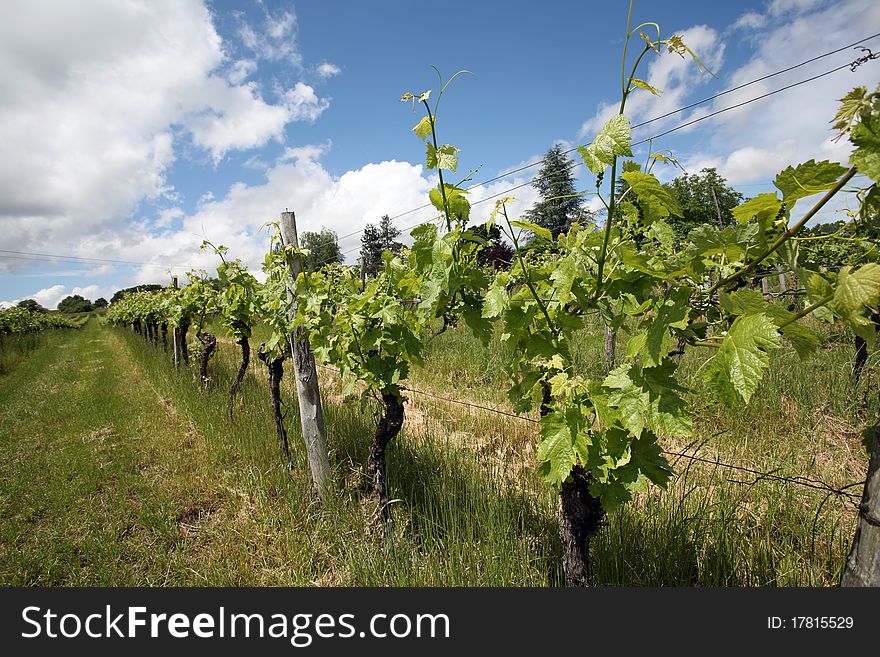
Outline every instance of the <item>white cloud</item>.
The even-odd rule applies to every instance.
[[[52,310],[56,308],[59,301],[66,296],[65,291],[65,285],[57,284],[50,287],[41,289],[28,296],[22,298],[32,298],[45,308]]]
[[[341,68],[334,64],[328,62],[324,62],[317,66],[316,69],[317,74],[322,78],[328,78],[333,77],[341,73]]]
[[[0,159],[0,219],[4,227],[4,242],[22,250],[90,255],[95,242],[106,243],[116,238],[120,224],[140,202],[177,198],[166,176],[187,136],[217,162],[231,150],[251,149],[284,138],[285,126],[294,121],[314,121],[329,104],[305,83],[277,89],[274,102],[245,80],[256,64],[242,58],[228,67],[223,44],[211,21],[211,14],[201,0],[158,0],[147,3],[124,3],[113,0],[93,0],[86,9],[78,3],[59,3],[48,0],[19,0],[0,3],[0,142],[8,156]],[[266,17],[267,40],[294,61],[296,19],[290,12]],[[20,265],[0,265],[7,271]]]
[[[829,122],[836,112],[839,99],[856,85],[876,86],[876,71],[866,65],[853,72],[841,71],[719,115],[699,126],[703,136],[700,150],[686,159],[685,165],[690,171],[709,164],[735,184],[770,180],[784,167],[814,158],[847,162],[850,149],[847,141],[833,142]],[[732,87],[790,66],[810,55],[833,50],[852,40],[853,25],[880,25],[880,5],[872,0],[847,0],[831,7],[808,11],[815,3],[776,3],[770,8],[780,17],[754,40],[757,48],[752,59],[732,73],[727,82]],[[851,53],[842,53],[837,56],[812,63],[791,72],[728,94],[716,100],[709,109],[716,111],[829,70],[852,58]]]
[[[243,14],[239,14],[240,25],[239,30],[239,36],[243,45],[258,59],[272,61],[286,60],[297,71],[302,69],[302,56],[298,49],[296,39],[296,30],[297,26],[296,15],[291,11],[285,11],[275,15],[264,9],[264,20],[262,29],[258,29],[243,19]]]
[[[40,289],[19,299],[8,301],[0,301],[0,308],[12,306],[25,299],[33,299],[42,306],[50,310],[55,310],[59,302],[68,296],[79,295],[88,300],[93,301],[101,297],[109,300],[113,292],[105,286],[94,285],[82,286],[75,286],[68,292],[66,286],[59,284]]]
[[[767,23],[767,19],[765,15],[757,12],[747,12],[739,17],[732,26],[733,29],[756,29],[764,27]]]
[[[814,8],[819,5],[824,3],[826,0],[772,0],[768,8],[768,12],[770,16],[777,17],[787,14],[793,14],[797,15]]]
[[[256,61],[252,59],[242,59],[236,61],[230,66],[227,74],[227,78],[231,84],[236,85],[240,84],[257,70],[258,66]]]

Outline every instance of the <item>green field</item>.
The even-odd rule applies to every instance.
[[[483,347],[464,330],[452,329],[430,341],[425,367],[412,373],[405,428],[390,451],[393,523],[385,537],[375,521],[375,504],[364,495],[366,451],[374,427],[374,409],[343,395],[334,373],[322,369],[322,387],[337,495],[321,507],[311,497],[289,372],[283,382],[289,430],[296,463],[291,475],[282,464],[269,406],[263,365],[253,360],[231,422],[226,415],[226,389],[237,365],[237,346],[223,340],[211,365],[212,385],[204,392],[191,370],[175,371],[168,356],[129,331],[108,328],[92,318],[83,330],[58,332],[26,346],[28,353],[0,377],[0,576],[3,585],[239,585],[550,586],[562,584],[555,495],[534,473],[535,424],[444,399],[505,409],[502,344]],[[668,451],[703,458],[672,457],[678,475],[666,491],[653,489],[611,516],[592,546],[596,585],[726,586],[755,585],[834,585],[840,577],[857,517],[847,498],[791,482],[762,478],[705,461],[739,465],[779,477],[802,476],[838,487],[863,480],[867,459],[859,435],[866,418],[877,412],[878,362],[873,355],[856,390],[848,382],[852,347],[846,336],[828,336],[826,346],[806,365],[790,354],[779,355],[750,406],[729,411],[699,394],[699,363],[685,359],[680,372],[698,416],[693,444],[663,444]],[[600,362],[601,340],[586,326],[575,361],[587,373]]]

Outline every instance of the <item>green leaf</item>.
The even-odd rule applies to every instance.
[[[724,339],[717,354],[707,362],[704,379],[726,405],[735,405],[737,393],[747,404],[756,389],[769,362],[768,350],[781,346],[780,336],[774,321],[764,313],[751,315],[744,315],[737,317]]]
[[[851,129],[851,141],[856,147],[851,154],[850,161],[858,169],[859,173],[867,175],[875,181],[880,181],[880,116],[870,114],[863,116],[862,120]]]
[[[493,283],[486,293],[483,306],[482,315],[483,318],[492,318],[500,316],[509,305],[509,297],[505,286],[500,285]]]
[[[870,103],[866,101],[867,89],[863,86],[852,89],[847,95],[840,99],[841,105],[833,119],[834,123],[832,129],[837,130],[840,136],[844,134],[850,130],[852,125],[859,117],[861,113],[870,109]]]
[[[538,447],[537,456],[540,466],[539,471],[544,479],[559,488],[569,475],[576,462],[576,457],[571,430],[564,414],[554,411],[541,419],[541,441]]]
[[[690,292],[686,287],[672,289],[668,295],[658,306],[655,317],[648,328],[646,343],[646,351],[643,357],[643,364],[647,367],[659,365],[666,357],[672,346],[671,328],[685,329],[688,325],[690,308],[689,304]]]
[[[572,300],[573,296],[571,290],[573,284],[578,275],[577,268],[573,257],[569,255],[557,261],[557,263],[550,277],[559,302],[565,304]]]
[[[675,233],[671,226],[666,221],[658,219],[652,223],[648,231],[648,236],[656,240],[666,252],[671,252],[674,250],[675,242]]]
[[[735,315],[743,315],[763,313],[769,315],[777,326],[784,324],[792,318],[794,314],[773,303],[767,303],[760,292],[753,290],[744,289],[729,293],[721,292],[719,299],[721,307],[729,313]],[[819,335],[807,327],[795,321],[788,324],[781,329],[782,333],[793,345],[800,358],[807,358],[815,352],[821,341]]]
[[[630,123],[627,117],[618,114],[607,121],[597,136],[589,146],[579,146],[578,150],[582,157],[585,164],[592,173],[597,175],[605,170],[617,156],[632,156],[630,132]]]
[[[624,172],[621,176],[632,188],[640,204],[647,204],[650,208],[652,214],[664,218],[671,215],[682,216],[682,209],[673,191],[669,188],[662,185],[653,175],[634,171]]]
[[[749,250],[757,246],[759,227],[756,223],[728,226],[721,230],[714,226],[704,225],[692,230],[687,237],[694,247],[688,253],[698,256],[725,256],[728,260],[733,262],[740,261],[748,254]]]
[[[732,209],[733,217],[741,224],[747,224],[752,218],[756,218],[759,222],[773,219],[779,212],[782,206],[782,202],[774,191],[761,194]]]
[[[674,379],[676,365],[667,360],[663,365],[639,370],[636,366],[624,365],[612,371],[603,382],[603,386],[612,390],[608,395],[608,405],[618,410],[620,422],[628,431],[638,438],[646,427],[655,433],[670,436],[682,437],[692,435],[692,426],[686,403],[678,393],[685,391]]]
[[[846,173],[846,169],[841,165],[835,162],[810,160],[795,167],[788,167],[776,176],[773,184],[783,193],[783,201],[790,206],[798,199],[830,189]]]
[[[448,183],[444,183],[444,188],[449,209],[450,214],[455,218],[460,217],[466,222],[469,217],[470,209],[470,203],[465,197],[467,190],[460,189]],[[429,199],[432,204],[439,211],[445,213],[443,198],[439,185],[429,191]]]
[[[631,444],[632,455],[631,460],[641,473],[654,483],[662,488],[666,488],[669,479],[675,474],[662,452],[661,448],[657,441],[656,436],[647,433]]]
[[[510,222],[512,226],[527,230],[533,233],[537,236],[547,240],[552,241],[552,234],[550,230],[534,223],[523,220],[515,220]]]
[[[663,91],[651,85],[645,81],[640,79],[632,78],[631,81],[632,85],[639,88],[650,92],[654,95],[660,95]]]
[[[427,142],[426,169],[431,170],[437,168],[456,172],[458,160],[457,153],[461,150],[448,144],[435,148],[432,143]]]
[[[416,135],[423,140],[428,139],[426,138],[432,134],[432,122],[430,116],[424,116],[417,125],[412,128]]]
[[[838,274],[837,283],[834,290],[834,297],[831,303],[833,309],[843,316],[847,316],[856,311],[861,311],[864,307],[877,308],[880,303],[880,263],[869,263],[855,270],[848,267],[842,267]]]

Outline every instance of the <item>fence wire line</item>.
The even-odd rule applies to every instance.
[[[753,485],[762,480],[770,480],[796,484],[808,488],[844,497],[858,510],[860,497],[846,490],[864,484],[866,481],[854,482],[838,487],[821,480],[799,475],[790,476],[778,474],[778,469],[766,472],[747,467],[724,462],[719,459],[708,459],[684,452],[677,452],[666,450],[660,450],[664,454],[752,475],[756,478],[750,482],[731,480],[735,483]],[[540,424],[539,420],[463,400],[454,399],[406,386],[405,391],[437,399],[449,403],[473,408],[533,424]],[[318,367],[340,374],[340,370],[334,367],[316,363]]]

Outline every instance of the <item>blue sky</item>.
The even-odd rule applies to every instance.
[[[422,166],[423,146],[409,130],[421,116],[399,100],[402,92],[438,89],[433,64],[447,77],[464,68],[474,73],[457,79],[444,97],[438,127],[440,140],[460,147],[460,172],[475,169],[477,182],[539,159],[555,142],[570,147],[589,141],[617,104],[627,2],[447,2],[430,5],[396,0],[220,2],[158,0],[147,3],[94,0],[79,3],[21,0],[0,6],[0,135],[6,155],[0,163],[0,302],[34,297],[49,308],[72,292],[94,299],[135,283],[162,282],[194,265],[211,270],[215,260],[197,247],[206,237],[258,269],[268,238],[261,226],[286,207],[296,210],[300,231],[329,227],[342,236],[425,203],[434,179]],[[633,22],[658,21],[665,36],[681,33],[718,77],[703,75],[676,54],[647,58],[641,76],[665,90],[658,98],[643,91],[632,97],[627,114],[637,123],[880,32],[880,4],[870,0],[776,0],[732,3],[636,1]],[[847,160],[847,145],[831,142],[828,127],[839,97],[858,84],[877,85],[880,65],[871,61],[854,72],[844,70],[680,130],[656,141],[654,149],[671,149],[690,173],[713,165],[747,196],[767,191],[774,174],[788,164],[813,158]],[[635,133],[637,140],[847,63],[859,54],[850,49],[646,126]],[[473,190],[474,201],[527,181],[537,167]],[[518,189],[518,211],[535,202],[534,189]],[[399,219],[401,229],[431,217],[423,210]],[[344,251],[357,251],[358,235],[341,240]],[[837,219],[842,201],[819,219]],[[473,213],[478,217],[492,209],[486,202]],[[581,189],[591,184],[577,168]],[[864,43],[880,50],[880,37]]]

